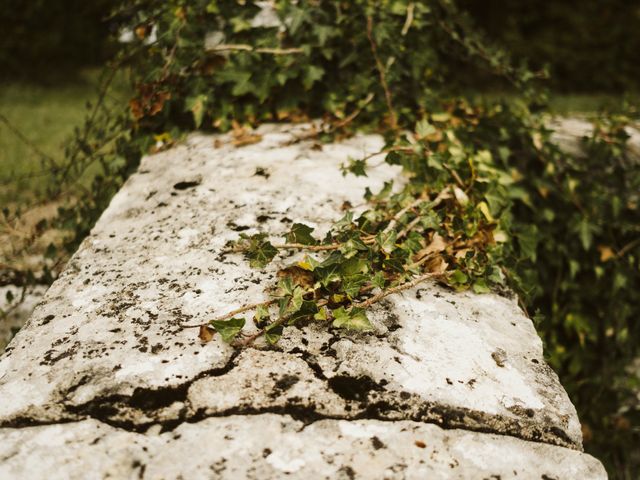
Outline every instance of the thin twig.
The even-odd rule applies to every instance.
[[[309,245],[298,243],[287,243],[289,244],[271,245],[277,249],[290,249],[295,250],[295,249],[311,251],[327,251],[338,250],[341,246],[341,244],[321,245]],[[240,246],[225,250],[221,253],[242,253],[247,251],[247,248]]]
[[[269,300],[244,306],[229,312],[212,320],[211,321],[223,321],[229,319],[238,314],[264,306],[269,306],[277,302],[278,299],[273,298]],[[202,324],[193,325],[187,324],[180,324],[181,327],[186,329],[189,328],[198,328],[202,326],[206,326],[209,322]]]
[[[443,167],[451,174],[458,185],[461,189],[465,190],[467,187],[462,180],[458,173],[453,169],[447,165],[443,163]]]
[[[340,129],[344,127],[353,121],[372,100],[375,96],[371,91],[364,100],[362,105],[349,115],[343,120],[335,124],[330,128],[329,133],[336,130]]]
[[[299,48],[270,48],[256,47],[246,44],[222,44],[205,48],[207,52],[243,51],[276,55],[284,55],[299,54],[303,53],[303,49]]]
[[[413,201],[413,202],[396,213],[382,233],[385,234],[394,228],[399,220],[404,214],[421,204],[429,199],[419,198]]]
[[[353,307],[365,309],[378,302],[388,296],[397,293],[410,289],[421,283],[438,276],[442,276],[442,273],[428,273],[419,276],[408,282],[382,291],[368,299],[362,302],[354,303]]]
[[[398,240],[405,237],[422,219],[423,218],[419,215],[411,221],[398,235],[396,239],[397,240]]]
[[[407,16],[400,35],[404,36],[407,34],[413,22],[414,14],[415,4],[416,3],[412,2],[408,4],[407,11]]]
[[[256,340],[262,336],[267,333],[268,329],[272,329],[283,324],[291,318],[292,314],[291,314],[280,317],[276,320],[264,328],[259,330],[255,333],[240,340],[234,343],[235,346],[241,347],[245,347],[250,345]],[[320,308],[328,304],[328,300],[319,300],[316,304],[317,307]]]
[[[378,54],[377,46],[373,37],[373,20],[371,16],[367,16],[367,35],[379,74],[381,84],[383,88],[387,105],[391,119],[391,127],[394,131],[398,129],[397,120],[397,116],[393,106],[392,97],[386,78],[385,69]]]
[[[627,252],[631,250],[637,246],[640,245],[640,238],[638,238],[634,240],[625,245],[625,246],[616,253],[616,257],[620,258],[624,256]]]
[[[375,96],[373,93],[369,93],[363,101],[363,104],[355,110],[343,120],[339,122],[329,126],[329,128],[324,128],[322,127],[318,130],[315,129],[311,131],[298,136],[294,135],[294,138],[285,144],[285,146],[292,145],[301,141],[308,140],[316,137],[322,133],[329,134],[345,127],[358,117],[367,105],[372,101]]]
[[[401,146],[396,146],[388,148],[369,154],[359,160],[364,161],[365,162],[373,157],[394,152],[400,152],[413,154],[417,152],[411,147]]]

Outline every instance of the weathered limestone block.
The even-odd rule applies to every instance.
[[[593,124],[585,119],[577,117],[570,117],[562,118],[555,118],[549,124],[549,128],[554,130],[553,136],[553,140],[558,143],[563,150],[573,155],[578,156],[583,154],[582,142],[584,137],[589,137],[593,132]],[[629,136],[627,144],[629,158],[636,162],[640,162],[640,131],[637,124],[635,128],[628,127],[626,131]]]
[[[229,416],[221,418],[208,418],[197,423],[184,423],[171,432],[147,435],[120,430],[91,419],[69,424],[3,430],[0,435],[0,478],[18,478],[59,480],[120,478],[171,479],[179,478],[192,479],[210,478],[235,480],[240,479],[292,478],[313,479],[467,479],[471,478],[532,479],[579,479],[602,478],[605,473],[598,461],[577,451],[495,434],[483,434],[461,430],[445,430],[435,425],[409,421],[387,422],[376,420],[323,420],[307,425],[286,415],[263,414],[252,416]]]
[[[456,293],[432,283],[390,298],[372,311],[373,333],[354,335],[313,323],[288,329],[277,348],[235,350],[217,338],[203,346],[192,329],[181,328],[182,323],[197,324],[246,304],[266,299],[265,288],[273,282],[277,270],[297,257],[281,258],[263,271],[252,270],[240,254],[222,254],[226,242],[239,238],[239,232],[283,235],[294,221],[308,223],[321,234],[340,216],[344,201],[361,206],[364,188],[379,189],[386,180],[404,181],[398,169],[385,164],[370,171],[368,177],[341,176],[339,163],[382,149],[382,138],[364,135],[336,144],[318,146],[311,141],[291,142],[304,126],[262,126],[262,142],[236,149],[228,136],[193,136],[182,146],[144,159],[138,172],[130,178],[0,360],[0,470],[18,478],[35,478],[46,467],[70,478],[94,468],[98,479],[109,473],[119,479],[141,474],[143,478],[198,478],[219,475],[229,478],[278,478],[289,469],[294,478],[304,478],[316,471],[327,478],[358,473],[358,478],[418,478],[457,475],[463,477],[474,471],[506,476],[568,478],[605,478],[598,461],[582,453],[580,425],[574,408],[553,371],[544,363],[541,340],[514,300],[491,294]],[[461,465],[457,474],[449,464]],[[53,441],[54,450],[43,449]]]
[[[23,287],[12,285],[0,286],[0,352],[3,351],[16,332],[20,329],[31,314],[37,303],[41,301],[47,287],[41,285],[29,286],[23,292]],[[9,292],[13,298],[11,302],[6,299]]]

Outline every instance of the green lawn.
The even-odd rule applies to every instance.
[[[99,72],[92,70],[80,74],[68,83],[49,86],[19,83],[0,85],[0,112],[17,129],[43,152],[59,162],[63,156],[63,144],[73,133],[74,127],[81,125],[87,112],[86,102],[96,99]],[[0,123],[0,205],[13,200],[25,200],[40,196],[46,190],[47,182],[51,181],[37,154],[2,123]],[[119,101],[126,99],[126,91],[123,80],[115,91]],[[33,178],[24,178],[35,175]]]

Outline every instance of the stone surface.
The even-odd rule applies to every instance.
[[[25,287],[21,287],[13,285],[0,286],[0,351],[1,353],[13,337],[26,321],[33,311],[35,307],[41,300],[48,287],[39,285]],[[11,302],[8,301],[7,293],[10,293],[13,298]]]
[[[435,425],[408,421],[386,422],[375,420],[322,420],[306,426],[286,415],[265,414],[252,416],[230,416],[223,418],[209,418],[197,423],[185,423],[171,432],[147,435],[119,430],[91,419],[71,424],[0,430],[0,478],[12,478],[59,480],[120,478],[169,479],[185,478],[248,479],[284,478],[303,479],[466,479],[470,478],[531,479],[604,479],[606,475],[599,461],[576,451],[501,435],[483,434],[461,430],[444,430]]]
[[[552,138],[568,153],[578,156],[582,155],[582,139],[591,135],[593,131],[593,124],[584,118],[574,117],[559,117],[552,120],[548,127],[554,130]],[[640,131],[637,124],[635,128],[627,128],[629,138],[627,145],[629,157],[635,161],[640,163]]]
[[[348,158],[378,151],[384,146],[379,136],[358,136],[340,144],[318,145],[311,141],[294,142],[305,126],[265,126],[261,128],[262,142],[236,149],[230,137],[191,136],[183,145],[144,159],[138,172],[129,179],[27,323],[0,359],[0,428],[6,454],[0,455],[0,468],[14,468],[12,452],[28,464],[37,459],[36,448],[49,435],[68,435],[70,448],[87,449],[51,460],[69,474],[92,462],[111,462],[111,448],[124,459],[133,455],[122,442],[150,442],[149,451],[175,453],[170,431],[198,436],[200,430],[216,438],[222,452],[238,457],[239,445],[218,439],[221,428],[234,428],[257,435],[250,447],[262,453],[268,442],[291,441],[299,434],[301,452],[321,435],[328,449],[340,429],[372,424],[390,442],[406,428],[426,429],[436,440],[429,444],[453,457],[441,428],[466,430],[471,456],[482,458],[495,439],[501,439],[523,457],[522,465],[537,465],[536,455],[566,460],[566,468],[602,477],[596,461],[581,453],[580,425],[575,410],[554,372],[544,363],[541,343],[530,321],[513,300],[490,294],[455,293],[432,283],[390,298],[372,311],[374,333],[352,335],[313,323],[290,329],[276,349],[237,351],[217,339],[202,345],[195,329],[182,328],[183,323],[198,324],[242,305],[266,299],[265,287],[272,284],[278,269],[296,259],[280,258],[263,271],[252,270],[240,254],[222,254],[227,241],[237,239],[240,232],[282,235],[293,222],[305,222],[322,234],[340,215],[344,201],[362,208],[364,188],[379,189],[387,180],[404,181],[399,170],[386,164],[370,170],[368,177],[342,176],[338,166]],[[411,475],[420,476],[421,468],[439,470],[438,462],[421,464],[413,453],[394,451],[380,463],[385,470],[398,462],[414,466]],[[154,478],[151,456],[144,459],[113,475],[126,478],[144,465],[144,476]],[[106,448],[89,449],[87,431],[97,427],[104,433]],[[366,463],[350,441],[341,445],[348,461]],[[486,463],[487,470],[507,468],[495,451]],[[308,462],[324,462],[329,477],[340,464],[323,457]],[[189,464],[182,454],[181,472],[188,477]],[[28,465],[15,478],[27,478]]]

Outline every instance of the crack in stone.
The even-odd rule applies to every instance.
[[[183,423],[197,423],[207,418],[237,415],[251,415],[272,414],[287,415],[307,426],[319,420],[374,420],[391,422],[405,420],[434,424],[444,429],[457,429],[516,437],[523,440],[556,445],[581,450],[564,431],[556,426],[540,425],[531,420],[498,417],[474,410],[430,403],[405,392],[399,392],[398,398],[375,398],[387,392],[384,386],[365,376],[357,377],[342,375],[327,377],[320,365],[313,361],[313,355],[303,350],[289,353],[298,354],[316,378],[322,381],[331,390],[347,402],[344,414],[333,415],[319,412],[317,406],[312,403],[304,405],[294,403],[282,406],[265,406],[254,408],[246,405],[209,412],[203,408],[193,411],[189,405],[188,390],[194,382],[207,377],[218,377],[226,375],[239,365],[236,361],[242,351],[236,350],[224,366],[202,372],[191,379],[179,385],[160,388],[136,388],[132,395],[117,394],[93,399],[81,405],[64,405],[66,416],[51,420],[23,416],[0,422],[0,427],[19,428],[76,422],[90,418],[119,429],[131,432],[143,433],[154,425],[161,425],[161,432],[172,431]],[[75,385],[66,390],[68,394],[79,386]]]

